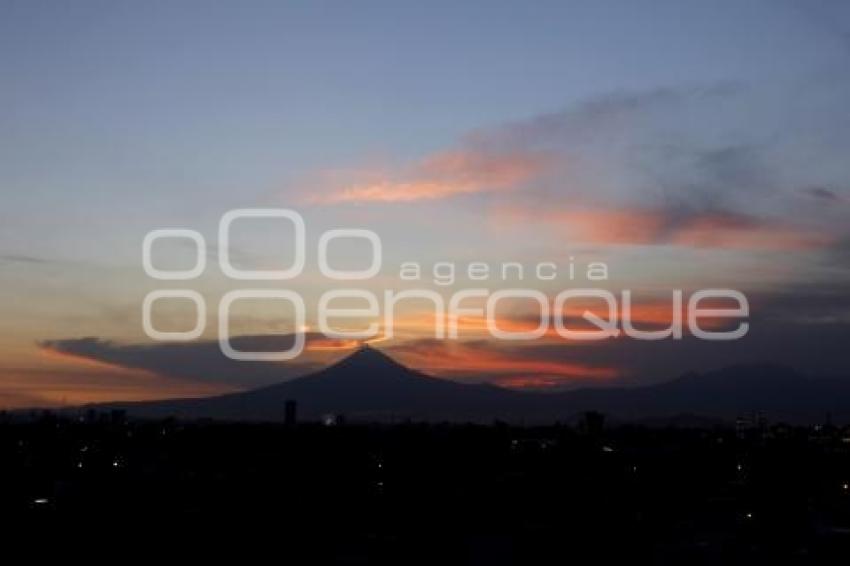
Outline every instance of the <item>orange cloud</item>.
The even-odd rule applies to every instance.
[[[618,209],[585,209],[552,213],[545,220],[558,223],[574,237],[587,242],[611,244],[641,244],[650,243],[656,240],[662,232],[664,224],[664,219],[662,215],[653,211]]]
[[[511,379],[534,377],[547,380],[562,385],[577,380],[588,380],[611,379],[622,375],[621,368],[591,365],[571,360],[547,360],[500,349],[498,345],[472,345],[462,342],[449,342],[433,340],[418,340],[391,347],[392,354],[408,365],[429,374],[450,378],[466,375],[496,377],[496,384],[504,382],[510,386],[521,386],[519,382],[513,383]]]
[[[672,295],[662,299],[651,297],[644,298],[633,296],[627,311],[621,299],[615,292],[617,299],[617,315],[619,324],[626,320],[639,330],[651,330],[667,328],[673,323],[673,300]],[[607,305],[600,299],[576,299],[568,302],[561,313],[566,326],[573,330],[596,330],[595,326],[584,318],[584,313],[589,312],[603,319],[608,318]],[[394,322],[395,334],[407,338],[422,338],[433,337],[438,322],[434,311],[403,315]],[[487,338],[491,336],[486,317],[466,315],[453,317],[447,314],[443,322],[447,336],[449,327],[456,327],[459,339]],[[539,312],[523,310],[494,316],[497,329],[507,332],[520,333],[534,331],[540,324]],[[563,343],[576,341],[564,337],[558,333],[553,320],[549,320],[545,334],[535,342],[547,341]],[[730,325],[729,319],[721,318],[701,317],[700,324],[703,329],[720,330]],[[736,305],[720,299],[701,301],[700,308],[731,308]],[[688,294],[684,294],[679,310],[684,332],[688,334],[687,319]],[[581,345],[585,346],[602,343],[581,341]]]
[[[346,339],[319,337],[312,338],[308,341],[305,348],[308,351],[342,351],[355,349],[362,344],[362,340]]]
[[[573,241],[587,243],[613,245],[661,245],[666,244],[693,247],[733,249],[777,250],[793,250],[819,248],[829,245],[832,240],[823,234],[780,220],[726,212],[705,212],[680,214],[663,208],[589,207],[552,211],[516,207],[497,211],[497,218],[503,222],[534,221],[555,225]]]
[[[51,365],[46,367],[30,368],[0,368],[0,409],[70,406],[115,401],[141,401],[170,398],[201,397],[233,392],[239,389],[221,384],[207,384],[162,377],[148,371],[117,368],[111,371],[104,368],[94,371],[90,368],[77,368]]]
[[[84,356],[43,347],[31,367],[16,368],[0,367],[0,409],[13,409],[29,407],[53,407],[112,401],[141,401],[167,398],[200,397],[237,391],[239,388],[220,383],[207,383],[162,376],[148,370],[129,368]]]
[[[832,240],[824,235],[802,230],[783,222],[766,220],[744,215],[720,214],[705,214],[693,218],[690,222],[673,234],[672,240],[674,244],[696,247],[712,247],[736,249],[757,249],[802,250],[823,247],[830,244]]]
[[[538,175],[546,166],[548,160],[540,154],[520,153],[508,153],[496,154],[464,150],[438,153],[427,158],[399,179],[393,179],[391,175],[379,174],[370,181],[352,184],[333,191],[331,194],[315,198],[312,202],[330,204],[343,203],[382,202],[395,203],[443,199],[458,195],[509,189]]]

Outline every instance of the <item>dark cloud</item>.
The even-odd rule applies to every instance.
[[[468,371],[459,360],[456,370],[440,373],[449,377],[467,381],[482,381],[498,383],[512,376],[545,377],[554,374],[545,370],[545,364],[569,364],[578,363],[587,368],[617,368],[620,377],[606,379],[571,377],[559,380],[561,388],[637,385],[666,381],[692,371],[703,372],[734,365],[766,362],[788,366],[810,375],[850,377],[850,359],[846,355],[846,345],[850,343],[850,321],[831,322],[826,319],[818,321],[781,321],[762,316],[757,312],[751,320],[748,334],[738,341],[712,342],[686,336],[681,340],[638,341],[630,338],[615,339],[599,342],[578,343],[554,340],[531,341],[520,345],[506,345],[505,341],[481,340],[462,344],[462,355],[486,358],[495,355],[500,359],[510,359],[517,365],[483,371]],[[407,355],[450,356],[457,346],[445,341],[426,340],[405,343],[392,347],[389,352],[402,358]],[[527,370],[520,369],[523,363],[528,364]]]
[[[494,195],[506,201],[501,207],[523,207],[543,213],[580,208],[618,210],[650,210],[661,215],[670,232],[706,218],[737,221],[734,231],[748,232],[741,219],[756,219],[818,237],[819,243],[839,238],[848,231],[839,212],[800,204],[800,187],[813,187],[804,194],[823,201],[837,202],[843,195],[832,187],[847,184],[846,154],[850,149],[850,136],[837,117],[845,113],[841,109],[850,85],[844,80],[788,85],[752,85],[724,83],[702,87],[663,88],[641,92],[622,92],[594,97],[561,112],[544,114],[471,134],[466,143],[498,151],[544,151],[557,156],[556,165],[517,192]],[[812,156],[816,156],[817,167],[812,167]]]
[[[839,202],[843,200],[841,196],[834,191],[824,187],[818,186],[813,186],[802,189],[802,193],[813,198],[830,203]]]
[[[737,94],[744,88],[741,83],[721,82],[712,85],[674,88],[667,87],[637,92],[611,92],[586,99],[572,107],[561,111],[541,114],[525,120],[512,122],[498,128],[483,129],[474,132],[467,137],[468,143],[486,147],[544,146],[561,147],[566,143],[590,142],[596,139],[608,138],[613,134],[626,132],[636,127],[649,113],[658,112],[664,113],[694,100],[703,101],[723,98]]]
[[[758,299],[761,306],[756,314],[767,322],[812,324],[823,323],[850,323],[850,293],[847,292],[848,281],[834,281],[794,285],[786,288],[762,294]]]
[[[37,264],[49,264],[54,262],[51,260],[34,256],[19,254],[0,254],[0,263],[14,263]]]
[[[248,362],[231,360],[222,353],[218,341],[202,341],[187,343],[123,344],[94,337],[42,341],[38,346],[61,353],[130,368],[147,370],[160,375],[213,383],[217,382],[242,387],[253,387],[279,382],[314,371],[324,364],[305,354],[290,362]],[[233,336],[230,344],[239,351],[280,351],[290,348],[292,344],[292,335]],[[308,344],[328,341],[319,335],[311,334],[308,338]]]
[[[736,364],[769,362],[789,366],[811,375],[850,376],[850,358],[845,354],[850,338],[850,298],[839,285],[792,288],[751,299],[750,332],[740,340],[724,342],[704,341],[687,335],[681,340],[640,341],[628,338],[589,342],[569,342],[551,338],[521,343],[510,343],[488,339],[462,340],[419,339],[384,345],[387,352],[413,367],[452,379],[501,384],[516,379],[547,381],[547,388],[572,388],[586,386],[637,385],[668,380],[690,371],[708,371]],[[352,351],[347,344],[310,334],[307,351],[294,361],[282,363],[236,362],[222,355],[217,342],[207,341],[183,344],[165,344],[125,345],[93,337],[43,341],[40,346],[57,352],[195,382],[222,383],[241,388],[255,387],[283,381],[315,371]],[[232,339],[234,347],[240,350],[269,351],[289,348],[292,336],[243,336]],[[329,354],[319,358],[309,349],[324,346],[334,348]],[[649,330],[659,326],[651,322],[639,322],[636,327]]]

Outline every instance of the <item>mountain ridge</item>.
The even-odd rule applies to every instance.
[[[790,368],[773,364],[738,365],[704,373],[690,372],[668,382],[634,388],[588,388],[556,393],[516,391],[487,384],[465,384],[431,376],[403,365],[379,350],[366,346],[334,364],[306,376],[256,389],[213,397],[94,405],[93,408],[126,410],[132,416],[159,418],[166,417],[261,421],[283,420],[285,401],[297,401],[299,418],[316,421],[326,414],[341,414],[354,421],[435,421],[490,422],[498,419],[510,422],[545,423],[569,420],[582,411],[597,410],[622,420],[656,419],[685,413],[714,418],[734,419],[737,415],[761,410],[773,419],[794,422],[821,422],[827,414],[850,421],[850,382],[842,379],[820,380],[805,377]]]

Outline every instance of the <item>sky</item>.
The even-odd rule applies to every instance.
[[[582,273],[590,262],[605,262],[610,276],[596,287],[634,290],[634,321],[651,326],[669,321],[671,289],[736,288],[747,294],[751,308],[749,334],[739,342],[706,343],[687,337],[681,341],[577,343],[550,334],[524,344],[490,341],[477,320],[465,320],[459,340],[436,340],[427,304],[406,304],[398,313],[396,338],[376,344],[407,364],[446,378],[539,389],[644,384],[672,378],[683,372],[758,361],[786,364],[812,375],[850,375],[845,350],[850,322],[850,6],[842,1],[420,2],[230,2],[0,1],[0,407],[48,406],[108,400],[205,395],[263,385],[306,373],[350,352],[356,342],[325,339],[314,332],[319,295],[337,287],[317,271],[317,247],[322,231],[358,227],[379,233],[384,256],[379,276],[357,286],[381,294],[387,289],[428,288],[445,295],[475,285],[462,275],[446,287],[427,276],[435,262],[453,262],[461,274],[471,262],[521,263],[530,273],[540,261],[557,263],[559,276],[553,281],[491,277],[484,286],[492,291],[525,285],[553,296],[564,288],[589,286],[565,276],[571,263]],[[303,356],[289,363],[229,362],[218,352],[216,305],[224,293],[246,285],[226,278],[218,267],[217,228],[222,214],[236,208],[290,208],[302,214],[307,227],[305,272],[296,281],[247,283],[252,288],[296,290],[307,300],[308,348]],[[167,284],[200,292],[211,309],[201,339],[189,344],[155,343],[142,330],[142,302],[147,292],[162,287],[141,268],[142,241],[149,230],[187,227],[204,235],[209,268],[196,280]],[[272,269],[291,260],[289,226],[259,220],[234,231],[232,257],[243,268]],[[293,331],[291,312],[263,301],[242,305],[231,318],[231,332],[250,346]],[[183,239],[157,243],[156,265],[178,269],[192,263],[194,251]],[[180,330],[194,326],[192,306],[178,301],[157,308],[157,327]],[[369,249],[343,243],[331,256],[336,266],[361,266]],[[517,302],[499,314],[502,325],[528,325],[529,304]],[[426,274],[418,283],[399,279],[399,266],[419,261]]]

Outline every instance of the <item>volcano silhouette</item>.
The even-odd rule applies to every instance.
[[[110,405],[128,410],[132,414],[148,417],[214,418],[240,420],[279,420],[283,418],[286,400],[297,401],[299,418],[316,419],[328,414],[342,415],[357,420],[383,421],[414,420],[457,420],[488,421],[499,415],[516,413],[518,401],[528,395],[484,384],[463,384],[429,376],[406,367],[373,347],[363,346],[352,354],[333,365],[307,376],[249,391],[201,399],[186,399]]]
[[[149,417],[208,418],[245,421],[283,421],[286,401],[297,401],[299,420],[316,420],[328,414],[343,415],[352,421],[386,422],[419,421],[491,422],[496,419],[512,422],[549,423],[560,420],[568,422],[583,411],[597,410],[624,420],[671,417],[686,414],[729,419],[753,411],[762,411],[773,419],[794,422],[822,422],[827,412],[840,419],[850,419],[850,379],[807,379],[788,368],[766,364],[737,366],[703,374],[691,373],[667,383],[635,388],[590,388],[558,393],[534,393],[506,389],[486,384],[465,384],[433,377],[406,367],[374,348],[365,346],[339,362],[310,375],[258,389],[214,397],[100,405],[94,408],[127,410],[132,416]]]

